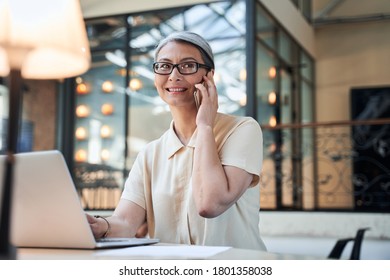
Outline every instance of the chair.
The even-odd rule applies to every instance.
[[[337,240],[337,241],[332,250],[328,256],[328,258],[335,259],[340,259],[341,256],[344,249],[348,242],[352,241],[354,242],[351,253],[350,258],[350,260],[359,260],[360,258],[361,245],[363,240],[364,235],[366,230],[369,230],[369,228],[362,228],[357,231],[355,238],[345,238]]]

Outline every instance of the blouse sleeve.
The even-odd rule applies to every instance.
[[[258,184],[262,167],[263,155],[263,141],[262,132],[258,122],[251,118],[246,118],[245,121],[238,125],[229,136],[224,143],[220,152],[221,163],[224,165],[233,166],[246,170],[249,173],[253,174],[251,186],[254,186]]]
[[[144,180],[143,172],[144,174],[143,161],[144,156],[142,152],[140,152],[137,157],[130,171],[125,183],[121,198],[131,201],[135,203],[145,209],[146,207],[144,188]]]

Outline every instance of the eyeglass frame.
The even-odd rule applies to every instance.
[[[187,62],[183,62],[176,64],[171,63],[167,62],[154,62],[153,65],[153,70],[155,74],[162,75],[169,75],[173,72],[174,68],[177,68],[178,72],[182,75],[190,75],[194,74],[198,72],[199,68],[203,68],[207,70],[208,73],[211,69],[211,67],[205,64],[202,64],[195,61],[189,61]],[[178,65],[184,64],[188,63],[194,63],[197,67],[195,72],[191,73],[182,73]],[[172,67],[171,71],[168,73],[160,73],[156,72],[155,67],[156,64],[161,64],[159,63],[168,64],[172,66]]]

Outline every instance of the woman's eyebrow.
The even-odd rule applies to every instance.
[[[198,61],[193,57],[184,57],[186,58],[182,58],[181,61]]]
[[[171,60],[167,58],[160,58],[156,60],[159,61],[171,62]]]
[[[197,62],[197,60],[193,57],[184,57],[186,58],[182,58],[180,61],[180,62],[191,61]],[[158,61],[172,62],[172,60],[171,59],[162,57],[163,58],[159,58]]]

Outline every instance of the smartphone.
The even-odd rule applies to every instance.
[[[198,90],[195,90],[194,95],[194,97],[197,109],[199,109],[201,103],[201,99],[199,98],[201,98],[198,93]],[[203,79],[200,83],[202,83],[204,85]]]
[[[194,97],[197,109],[199,109],[200,103],[198,92],[198,90],[195,90],[194,95]]]

